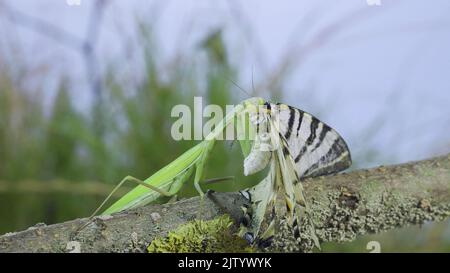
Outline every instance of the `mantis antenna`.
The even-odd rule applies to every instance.
[[[231,79],[227,77],[225,78],[227,79],[241,91],[249,97],[251,97],[251,95],[244,89],[240,86],[234,81]],[[232,140],[231,144],[230,145],[230,149],[232,148],[235,141],[236,140]],[[253,84],[253,75],[252,77],[252,86]]]
[[[254,73],[253,75],[254,70],[254,66],[252,64],[252,90],[255,95],[256,91],[255,93],[254,81]]]
[[[227,77],[227,79],[237,87],[245,94],[249,97],[251,97],[251,95],[240,86],[234,81],[231,79]]]

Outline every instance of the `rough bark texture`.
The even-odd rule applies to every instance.
[[[321,241],[349,241],[360,235],[367,233],[375,233],[412,224],[420,224],[426,221],[436,221],[443,220],[450,216],[450,155],[427,160],[398,165],[355,171],[347,173],[304,180],[305,192],[312,211],[311,219],[314,223],[316,233]],[[197,197],[169,204],[148,206],[105,217],[96,217],[92,223],[75,236],[74,231],[88,219],[79,219],[55,225],[37,225],[21,232],[6,234],[0,237],[0,252],[143,252],[154,239],[167,236],[169,232],[195,219],[211,220],[227,212],[235,221],[241,217],[240,207],[246,202],[238,193],[213,193],[202,200]],[[313,247],[307,220],[302,225],[302,236],[299,242],[294,241],[291,230],[284,223],[268,251],[311,251]],[[216,251],[227,251],[227,249],[216,249]]]

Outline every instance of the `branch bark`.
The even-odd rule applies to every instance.
[[[314,223],[317,235],[321,241],[349,241],[362,234],[379,232],[413,224],[421,224],[427,221],[439,221],[450,217],[450,154],[426,160],[398,165],[380,167],[323,177],[312,178],[304,181],[305,192],[313,213],[311,219]],[[41,224],[20,232],[6,234],[0,237],[0,252],[68,252],[72,251],[91,252],[137,252],[144,251],[151,241],[157,238],[167,236],[168,232],[194,219],[209,220],[226,213],[237,222],[242,215],[240,207],[247,201],[237,193],[213,193],[202,200],[198,197],[183,200],[178,202],[160,205],[152,205],[104,217],[98,217],[75,237],[74,232],[78,227],[87,222],[86,218],[48,226]],[[313,243],[305,221],[300,242],[294,241],[292,233],[286,225],[282,225],[280,231],[275,237],[270,251],[312,251]]]

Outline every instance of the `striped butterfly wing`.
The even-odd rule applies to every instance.
[[[347,145],[341,136],[332,128],[312,115],[299,109],[283,104],[271,104],[267,103],[266,106],[270,108],[273,117],[275,115],[280,132],[286,140],[289,147],[284,151],[291,154],[294,160],[298,176],[302,178],[320,176],[339,172],[348,168],[352,164],[350,152]]]

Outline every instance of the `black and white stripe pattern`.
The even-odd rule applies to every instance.
[[[299,109],[283,104],[270,104],[271,114],[278,123],[280,132],[286,140],[289,147],[285,151],[290,153],[295,162],[297,173],[299,177],[311,177],[339,172],[347,168],[351,165],[351,157],[347,145],[341,136],[335,130],[312,115]]]
[[[279,226],[279,219],[284,218],[291,224],[294,238],[300,238],[300,223],[302,219],[308,212],[302,186],[301,178],[323,175],[339,172],[347,168],[351,165],[350,153],[345,142],[335,130],[308,113],[285,104],[274,104],[268,102],[264,104],[265,110],[260,113],[265,116],[260,119],[259,110],[255,115],[257,135],[270,134],[270,146],[274,149],[269,151],[258,149],[263,144],[258,137],[255,141],[249,154],[244,161],[244,174],[248,175],[260,171],[270,164],[270,170],[267,177],[255,186],[240,193],[249,201],[250,205],[243,208],[244,212],[241,222],[240,234],[250,243],[263,247],[270,243]],[[317,236],[314,244],[319,245]]]

